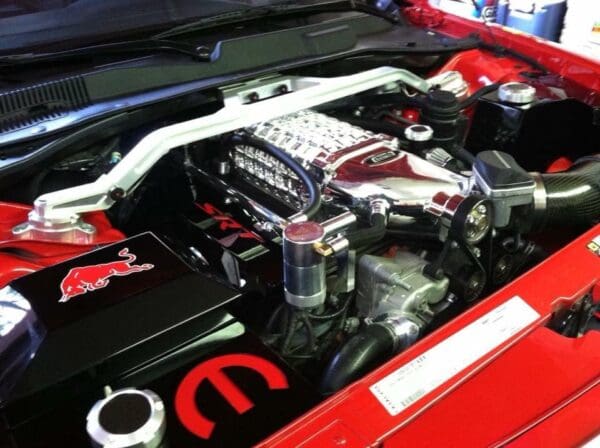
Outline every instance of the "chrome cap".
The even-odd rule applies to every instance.
[[[431,140],[433,137],[434,131],[430,126],[418,124],[409,126],[405,130],[405,136],[409,141],[418,142],[423,142]]]
[[[88,414],[86,429],[94,447],[127,448],[157,448],[163,439],[166,430],[165,409],[164,404],[158,395],[149,390],[140,390],[133,388],[126,388],[111,393],[103,399],[96,402]]]
[[[498,94],[500,100],[506,102],[517,104],[528,104],[532,102],[536,99],[536,90],[534,87],[524,83],[518,82],[511,82],[503,84],[499,87]]]

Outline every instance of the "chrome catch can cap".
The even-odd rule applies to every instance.
[[[133,388],[126,388],[111,393],[92,407],[87,417],[87,431],[93,447],[128,448],[158,448],[165,434],[166,426],[165,409],[164,404],[158,395],[149,390],[140,390]]]
[[[511,82],[500,85],[498,92],[499,99],[504,102],[523,105],[533,102],[536,98],[536,89],[528,84],[519,82]]]
[[[310,266],[321,262],[321,256],[316,253],[313,248],[314,244],[320,242],[325,236],[325,230],[321,224],[309,221],[294,223],[290,224],[284,229],[283,236],[283,255],[286,263],[296,266]]]

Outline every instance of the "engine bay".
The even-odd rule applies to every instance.
[[[506,74],[501,81],[481,84],[452,60],[427,75],[387,66],[338,76],[278,74],[220,88],[195,117],[144,127],[89,144],[39,173],[31,183],[31,207],[5,204],[10,235],[4,240],[2,258],[10,268],[1,273],[0,307],[4,321],[0,325],[1,360],[0,395],[14,440],[27,440],[32,427],[52,433],[41,421],[57,407],[68,409],[68,415],[88,414],[87,433],[101,440],[106,436],[91,428],[88,410],[108,384],[114,390],[135,387],[156,391],[161,398],[175,389],[174,405],[184,428],[180,446],[211,437],[211,430],[199,430],[198,421],[182,418],[184,382],[174,386],[207,353],[255,352],[281,367],[295,385],[289,397],[280,397],[281,416],[256,416],[241,430],[253,444],[322,400],[339,391],[429,335],[533,267],[600,220],[600,159],[592,141],[598,137],[597,108],[553,76]],[[79,344],[110,326],[115,334],[92,344]],[[226,429],[218,429],[219,443],[234,447]],[[36,418],[24,418],[26,407],[37,406]],[[61,369],[47,368],[61,358]]]

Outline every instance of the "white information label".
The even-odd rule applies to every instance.
[[[390,414],[394,416],[411,406],[415,402],[493,350],[538,319],[540,315],[520,297],[515,296],[435,346],[370,387],[372,392]]]

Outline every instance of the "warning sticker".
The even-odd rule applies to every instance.
[[[599,256],[600,256],[600,235],[599,235],[587,245],[587,248],[593,253]]]
[[[538,319],[540,315],[521,298],[516,296],[494,309],[461,330],[427,351],[420,356],[371,386],[370,390],[393,417],[409,407],[418,400],[493,350]]]
[[[589,41],[596,44],[600,44],[600,21],[594,21],[591,32]]]

